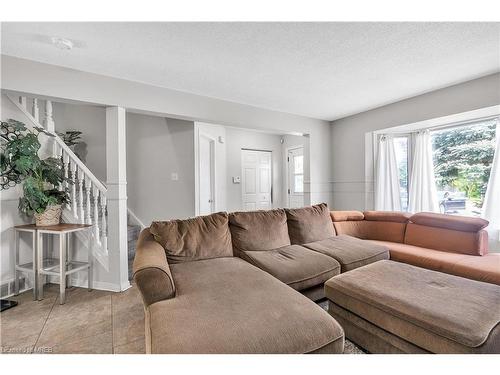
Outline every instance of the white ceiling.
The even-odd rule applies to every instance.
[[[332,120],[454,84],[500,71],[500,23],[107,23],[3,23],[1,52],[4,54],[145,83],[309,117]],[[68,38],[76,44],[71,51],[60,50],[49,44],[52,36]]]

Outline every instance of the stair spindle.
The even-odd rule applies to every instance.
[[[70,159],[70,169],[72,185],[71,204],[73,215],[75,219],[78,219],[78,205],[76,191],[77,193],[76,186],[77,182],[76,173],[77,168],[75,163],[73,163]]]
[[[107,237],[107,228],[106,209],[106,197],[102,194],[100,195],[101,215],[101,235],[103,239]]]
[[[99,194],[99,190],[95,187],[93,193],[94,197],[94,229],[95,239],[98,244],[100,244],[99,227],[99,211],[98,206]]]
[[[91,211],[91,194],[92,184],[90,180],[91,179],[86,179],[85,182],[86,203],[86,224],[92,224]]]
[[[27,98],[24,96],[20,96],[19,99],[19,103],[24,107],[22,108],[27,109]]]
[[[63,166],[63,174],[65,170],[63,158],[63,150],[61,146],[56,143],[56,153],[55,155],[56,159],[57,159],[62,162]],[[58,190],[63,190],[64,186],[64,182],[60,182],[58,188],[60,189]]]
[[[32,110],[32,114],[34,118],[38,123],[39,121],[39,112],[38,99],[36,98],[33,99]]]
[[[48,99],[45,103],[45,117],[44,126],[47,131],[54,132],[55,130],[55,124],[53,118],[53,109],[52,102]]]
[[[65,191],[69,192],[70,183],[69,182],[69,156],[63,149],[62,155],[64,170],[64,178],[65,176],[64,189]],[[71,202],[66,205],[66,209],[71,210]]]
[[[85,224],[84,206],[83,185],[84,176],[83,172],[79,167],[78,169],[78,201],[79,215],[80,223]]]

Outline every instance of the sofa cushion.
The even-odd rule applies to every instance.
[[[500,285],[500,254],[488,254],[484,256],[477,256],[441,251],[419,247],[411,245],[382,241],[371,241],[377,244],[385,246],[390,250],[390,256],[391,260],[402,262],[425,268],[476,280]]]
[[[408,213],[404,212],[394,211],[366,211],[362,214],[364,214],[364,219],[370,221],[394,222],[403,223],[407,223],[412,215]]]
[[[387,247],[346,235],[341,235],[324,240],[305,244],[303,246],[310,249],[333,258],[339,262],[341,266],[341,272],[345,272],[380,260],[389,259],[389,251]]]
[[[471,255],[483,255],[488,253],[488,234],[484,229],[477,232],[462,231],[418,224],[411,222],[407,224],[405,235],[404,243],[411,245],[438,250]]]
[[[337,261],[329,257],[298,245],[293,245],[267,251],[245,251],[242,258],[269,273],[286,284],[295,289],[300,291],[317,285],[321,285],[327,280],[340,272],[340,266]]]
[[[327,298],[336,304],[383,329],[416,345],[429,351],[438,353],[481,352],[500,352],[500,308],[500,286],[470,280],[401,263],[386,260],[374,263],[333,278],[324,285]]]
[[[192,218],[184,220],[157,221],[152,223],[149,230],[156,240],[162,245],[165,250],[168,261],[170,264],[197,260],[233,256],[231,241],[231,236],[228,225],[228,217],[227,213],[220,212],[211,215]]]
[[[284,209],[277,209],[275,210],[244,212],[234,212],[229,215],[229,223],[235,255],[240,256],[240,251],[258,251],[269,250],[290,245],[290,239],[288,234],[287,219]]]
[[[335,229],[338,235],[348,235],[362,239],[381,240],[403,243],[405,234],[406,223],[391,221],[380,221],[376,220],[372,221],[368,220],[363,220],[361,221],[348,221],[334,222]]]
[[[330,215],[333,222],[348,221],[357,221],[362,220],[364,219],[364,215],[362,212],[358,211],[330,211]]]
[[[449,215],[438,214],[438,213],[421,212],[413,215],[410,218],[410,222],[424,226],[435,227],[467,232],[477,232],[486,227],[489,223],[488,221],[481,218]]]
[[[176,281],[177,298],[152,304],[146,311],[146,347],[148,352],[159,353],[289,353],[291,354],[315,352],[343,353],[343,331],[339,324],[320,307],[267,273],[240,259],[233,257],[175,264],[171,266],[172,273]]]
[[[314,241],[319,241],[334,236],[335,234],[327,204],[324,203],[313,206],[294,209],[285,209],[287,218],[288,230],[290,238],[292,244],[302,244]]]

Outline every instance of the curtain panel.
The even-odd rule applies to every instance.
[[[500,240],[500,151],[500,123],[497,119],[496,132],[496,144],[494,156],[484,201],[483,206],[483,211],[482,216],[491,223],[487,228],[490,240],[490,248],[500,250],[498,244]]]
[[[379,138],[376,171],[375,209],[385,211],[401,211],[401,205],[399,179],[399,174],[396,157],[394,142],[394,138],[392,136],[384,135]]]
[[[424,130],[417,133],[415,137],[415,142],[409,190],[409,211],[414,213],[419,212],[439,212],[439,206],[434,172],[433,157],[431,138],[429,130]]]

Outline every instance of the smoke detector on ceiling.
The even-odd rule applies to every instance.
[[[74,44],[71,40],[63,38],[57,37],[52,37],[51,40],[53,45],[62,50],[70,50],[73,48]]]

